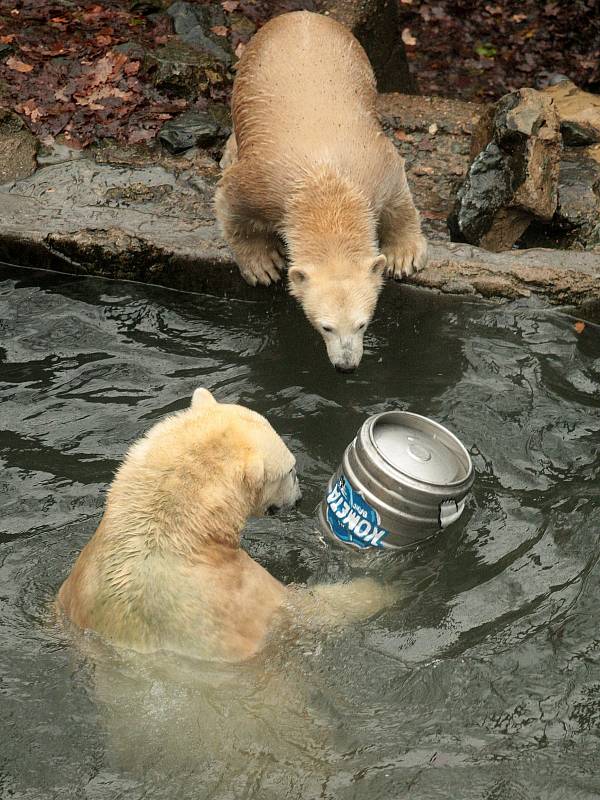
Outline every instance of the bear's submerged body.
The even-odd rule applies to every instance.
[[[409,274],[423,264],[427,248],[406,180],[403,161],[382,131],[376,112],[376,87],[370,63],[358,42],[345,27],[327,17],[307,12],[295,12],[273,19],[257,33],[243,54],[235,81],[232,108],[235,140],[230,142],[223,160],[226,168],[216,195],[217,215],[244,278],[252,284],[278,281],[287,255],[291,290],[315,328],[324,336],[331,362],[343,369],[356,367],[362,354],[362,337],[375,309],[385,265],[393,277]]]
[[[205,389],[196,391],[190,408],[158,423],[129,451],[110,488],[103,518],[58,593],[57,608],[78,628],[93,631],[114,644],[144,653],[163,650],[203,659],[242,661],[260,652],[270,634],[286,620],[304,620],[307,625],[336,624],[367,617],[395,600],[395,592],[366,578],[348,583],[316,586],[311,590],[284,586],[240,547],[241,532],[249,516],[262,516],[269,508],[292,506],[300,496],[292,455],[264,417],[240,406],[217,403]]]

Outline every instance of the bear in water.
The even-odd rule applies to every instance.
[[[240,547],[241,534],[248,518],[297,503],[300,496],[294,457],[265,418],[243,406],[218,403],[206,389],[195,390],[190,407],[159,422],[130,449],[109,490],[104,516],[58,593],[57,608],[79,628],[95,631],[110,642],[145,654],[163,650],[194,657],[235,662],[254,656],[262,649],[270,632],[300,626],[314,631],[367,618],[398,600],[398,589],[367,578],[312,587],[284,586]]]

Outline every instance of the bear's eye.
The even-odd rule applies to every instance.
[[[360,324],[359,324],[356,329],[357,331],[361,331],[365,329],[368,323],[364,322]]]
[[[321,327],[324,332],[333,332],[334,330],[334,328],[333,327],[329,325],[323,324]]]

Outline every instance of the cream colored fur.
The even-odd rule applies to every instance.
[[[130,449],[108,493],[105,513],[95,534],[85,547],[59,593],[58,606],[77,627],[95,631],[112,643],[143,652],[166,650],[202,658],[241,661],[260,651],[271,631],[292,619],[308,626],[335,625],[370,616],[396,600],[395,592],[368,579],[309,590],[282,585],[240,547],[240,536],[248,517],[263,515],[269,508],[293,505],[300,497],[293,456],[267,421],[257,413],[240,406],[217,403],[207,390],[197,389],[190,408],[161,421]]]
[[[404,161],[383,133],[376,114],[376,88],[372,69],[359,43],[345,27],[324,15],[296,11],[271,20],[253,37],[238,66],[232,101],[234,131],[221,161],[225,170],[215,197],[217,216],[244,278],[252,284],[278,281],[288,258],[290,291],[298,299],[312,325],[323,335],[331,362],[342,370],[354,369],[361,359],[363,334],[374,312],[386,264],[388,274],[398,279],[420,268],[426,260],[426,244],[405,176]]]

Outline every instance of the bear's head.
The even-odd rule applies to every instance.
[[[203,540],[240,531],[248,516],[260,516],[296,504],[301,495],[295,468],[295,458],[264,416],[242,406],[217,402],[208,390],[200,388],[194,391],[190,407],[159,422],[131,448],[111,490],[112,503],[130,509],[135,506],[140,509],[144,517],[160,520],[163,528],[195,529]]]
[[[294,506],[300,499],[301,493],[295,467],[296,459],[270,424],[262,415],[243,406],[232,404],[218,403],[207,389],[199,388],[192,394],[191,413],[199,416],[205,433],[209,430],[220,431],[217,435],[221,442],[226,445],[230,462],[235,468],[244,485],[248,487],[252,498],[251,516],[261,516]]]
[[[327,264],[317,264],[295,265],[290,268],[288,276],[290,292],[300,303],[308,319],[324,340],[330,362],[339,372],[353,372],[362,359],[364,334],[374,314],[383,279],[383,274],[386,264],[385,255],[374,258],[359,259],[355,264],[346,259],[337,264],[330,259]]]

